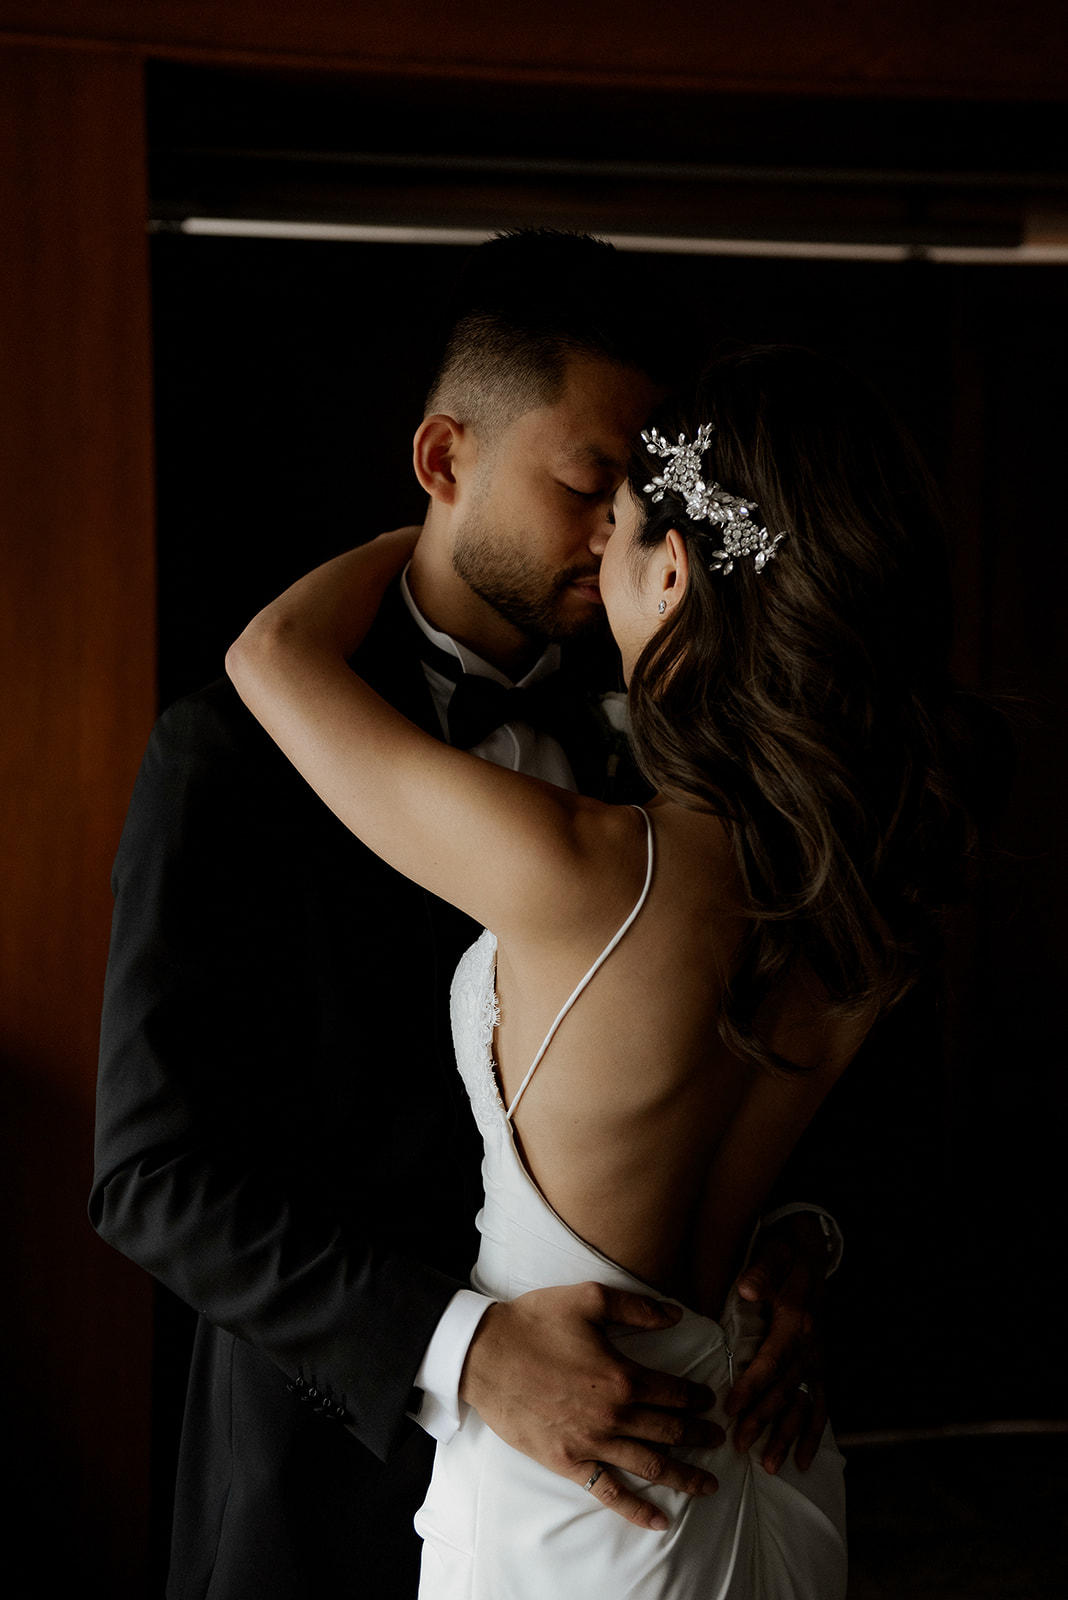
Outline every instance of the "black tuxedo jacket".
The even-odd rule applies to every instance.
[[[345,831],[279,753],[224,680],[170,708],[155,728],[137,782],[114,870],[115,912],[104,1004],[92,1221],[104,1238],[156,1276],[200,1314],[183,1425],[169,1593],[173,1600],[414,1595],[418,1548],[410,1523],[428,1475],[433,1443],[406,1418],[416,1368],[439,1317],[476,1256],[480,1147],[451,1053],[446,994],[456,960],[477,931],[467,918],[396,874]],[[419,661],[419,633],[394,592],[356,662],[369,681],[428,731],[440,732]]]

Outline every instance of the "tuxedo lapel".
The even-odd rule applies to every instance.
[[[560,669],[566,680],[568,692],[572,699],[571,713],[560,733],[560,739],[571,767],[579,793],[596,798],[604,798],[608,772],[609,743],[607,728],[597,708],[598,697],[592,692],[579,675],[569,671],[566,666]]]
[[[352,659],[352,666],[381,696],[426,732],[437,738],[442,739],[440,722],[423,669],[421,653],[425,638],[405,604],[397,579],[388,589],[367,637]]]

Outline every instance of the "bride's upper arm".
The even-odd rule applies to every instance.
[[[379,856],[413,880],[500,933],[520,919],[525,931],[536,932],[540,921],[556,928],[582,915],[581,899],[589,893],[588,864],[602,854],[609,857],[620,829],[619,808],[602,805],[533,778],[509,772],[430,737],[384,701],[341,660],[324,661],[319,651],[309,651],[296,671],[292,639],[279,649],[277,671],[272,664],[270,642],[258,642],[254,671],[243,666],[239,646],[234,646],[226,664],[239,690],[272,737],[337,817]]]

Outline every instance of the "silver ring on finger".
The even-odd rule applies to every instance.
[[[604,1464],[596,1462],[594,1471],[583,1486],[584,1491],[591,1492],[604,1470]]]
[[[810,1399],[810,1390],[809,1385],[803,1381],[797,1385],[796,1394]]]

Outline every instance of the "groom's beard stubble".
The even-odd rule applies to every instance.
[[[563,569],[550,568],[521,546],[536,547],[534,536],[508,543],[475,516],[469,516],[456,538],[452,558],[455,572],[476,594],[529,639],[546,641],[595,636],[606,629],[603,609],[582,604],[569,590],[572,583],[598,578],[599,564],[593,561]]]

